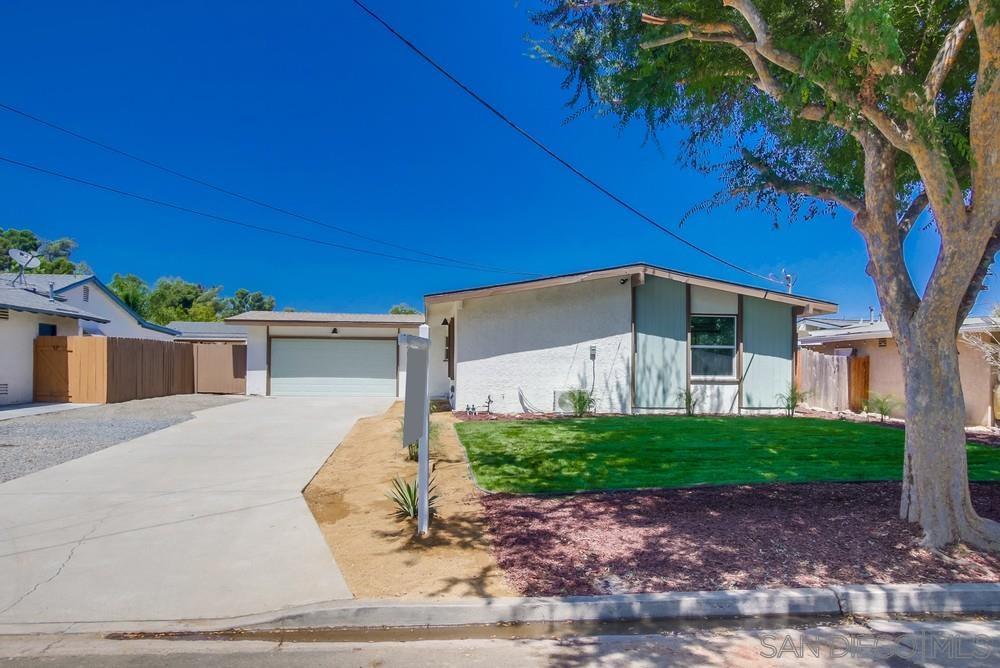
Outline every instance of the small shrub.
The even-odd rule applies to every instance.
[[[416,479],[411,484],[400,478],[392,480],[392,488],[386,495],[392,500],[396,507],[395,515],[400,519],[416,519],[418,512],[418,487]],[[428,505],[430,516],[434,514],[437,497],[435,493],[435,485],[432,478],[429,485],[428,496]]]
[[[560,398],[560,408],[572,412],[576,417],[581,417],[591,412],[594,408],[595,402],[590,392],[584,389],[577,389],[565,392]]]
[[[779,393],[775,397],[784,409],[788,417],[792,417],[795,411],[809,396],[810,392],[801,390],[793,380],[789,385],[788,393]]]
[[[407,445],[407,460],[412,461],[418,461],[419,446],[419,442],[412,442]]]
[[[693,416],[700,400],[689,388],[677,392],[678,400],[683,404],[686,416]]]
[[[900,402],[891,395],[887,394],[870,393],[869,397],[864,404],[863,408],[866,413],[877,413],[880,417],[880,422],[884,423],[886,418],[891,414],[893,410],[899,406]]]

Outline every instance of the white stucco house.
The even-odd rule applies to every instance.
[[[102,318],[103,322],[85,321],[79,333],[85,335],[166,340],[172,340],[180,332],[147,321],[133,311],[108,287],[94,275],[70,274],[25,274],[24,279],[26,288],[47,296],[51,289],[61,302],[85,310]],[[0,273],[0,284],[11,285],[17,274]]]
[[[458,411],[468,407],[502,413],[559,411],[561,393],[580,388],[592,392],[597,412],[614,413],[674,412],[684,410],[684,393],[689,390],[696,399],[698,412],[740,414],[780,410],[779,394],[787,391],[794,377],[797,316],[833,313],[838,307],[831,302],[698,276],[641,263],[565,275],[426,295],[425,311],[432,338],[431,395],[450,397]]]
[[[27,403],[33,400],[33,359],[34,341],[37,336],[56,335],[77,335],[84,325],[108,325],[108,319],[95,313],[74,306],[56,295],[43,293],[13,285],[6,279],[0,283],[0,405]]]
[[[0,404],[29,403],[33,398],[34,341],[36,337],[48,335],[67,336],[81,335],[170,340],[180,332],[148,322],[128,308],[109,288],[93,275],[58,274],[25,274],[22,280],[14,273],[0,273]]]
[[[243,333],[247,344],[246,393],[252,395],[279,396],[376,396],[403,397],[405,388],[406,361],[397,344],[399,332],[416,334],[424,319],[423,315],[253,311],[225,319],[226,324]]]
[[[779,410],[778,394],[787,391],[793,376],[797,316],[835,313],[834,303],[678,272],[643,263],[425,296],[425,315],[288,312],[248,312],[225,320],[245,333],[247,344],[247,394],[283,396],[332,396],[371,395],[403,397],[407,361],[397,346],[398,333],[415,334],[425,319],[431,330],[431,396],[447,397],[458,410],[470,407],[501,413],[557,410],[562,392],[583,388],[593,393],[599,413],[671,412],[685,409],[683,393],[689,389],[697,399],[699,411],[714,413],[749,413]]]

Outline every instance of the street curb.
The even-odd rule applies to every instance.
[[[291,613],[243,628],[297,628],[314,627],[349,628],[449,626],[531,622],[652,620],[792,616],[833,616],[842,613],[835,593],[827,589],[784,589],[780,590],[746,590],[533,598],[504,598],[459,600],[436,603],[371,601]]]
[[[322,602],[279,610],[228,618],[172,620],[137,620],[74,622],[0,623],[0,635],[103,633],[202,633],[238,629],[271,630],[311,628],[410,628],[543,622],[594,621],[652,621],[762,617],[823,617],[833,619],[851,615],[874,616],[893,614],[979,614],[1000,613],[1000,583],[960,583],[956,584],[856,585],[815,588],[681,592],[595,596],[482,598],[402,601],[392,600],[346,600]]]
[[[915,614],[971,614],[1000,613],[1000,583],[957,583],[940,585],[931,584],[895,585],[849,585],[828,587],[838,597],[844,614],[869,615],[880,615],[896,613]]]

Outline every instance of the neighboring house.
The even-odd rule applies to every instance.
[[[403,397],[405,385],[405,356],[400,354],[397,342],[399,332],[416,334],[418,326],[424,322],[424,315],[366,314],[252,311],[226,319],[227,325],[239,327],[246,332],[247,346],[246,393],[253,395],[296,396],[378,396]]]
[[[59,295],[38,292],[18,285],[11,285],[10,279],[0,280],[0,405],[24,403],[33,401],[33,385],[34,341],[37,336],[76,335],[81,331],[83,325],[108,325],[108,319],[87,310],[73,306]]]
[[[174,321],[167,324],[167,328],[180,332],[174,339],[176,341],[196,343],[212,343],[216,342],[235,343],[247,343],[247,328],[223,322],[208,322]]]
[[[893,397],[898,403],[892,414],[896,417],[904,417],[905,413],[903,375],[897,347],[886,321],[879,320],[859,322],[850,327],[810,331],[800,336],[800,345],[822,353],[865,356],[869,357],[869,392]],[[966,426],[994,426],[997,415],[996,408],[997,380],[981,351],[963,341],[960,336],[958,343],[959,368],[966,407]],[[970,317],[961,326],[959,333],[977,336],[989,332],[999,332],[996,325],[990,318]]]
[[[797,316],[836,312],[835,303],[697,276],[645,264],[630,265],[508,284],[426,295],[425,309],[431,330],[431,395],[450,396],[459,411],[469,406],[501,413],[559,410],[559,397],[569,389],[592,390],[596,411],[609,413],[683,412],[687,390],[696,398],[698,413],[737,413],[774,412],[782,406],[778,395],[787,391],[793,379]]]
[[[80,333],[86,335],[165,340],[171,340],[179,333],[175,330],[148,322],[133,311],[108,287],[94,275],[64,274],[25,274],[24,279],[28,288],[47,295],[50,289],[68,304],[97,315],[104,319],[103,323],[87,322]],[[16,277],[15,273],[0,274],[0,284],[10,285]]]

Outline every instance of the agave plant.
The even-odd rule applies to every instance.
[[[412,484],[400,478],[395,478],[392,482],[392,489],[386,494],[396,506],[395,515],[400,519],[416,519],[418,512],[418,487],[416,479]],[[433,479],[431,479],[428,492],[428,506],[431,516],[435,512],[437,497],[435,493],[436,486]]]

